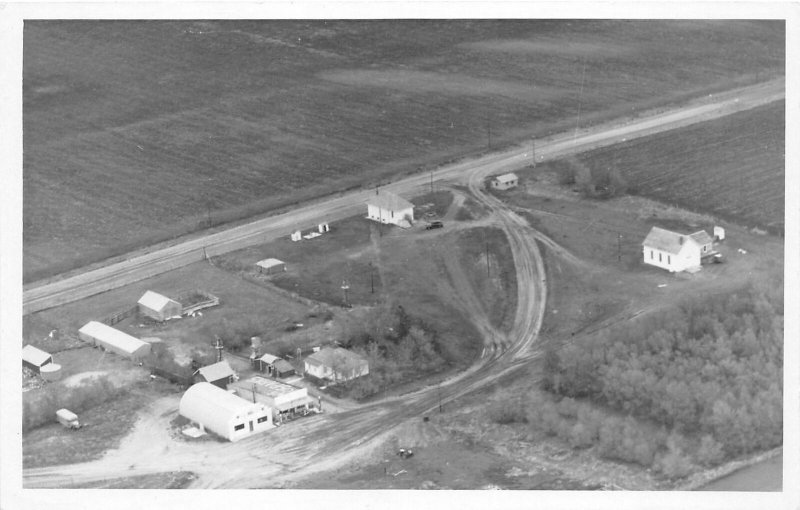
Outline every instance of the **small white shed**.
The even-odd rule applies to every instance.
[[[496,177],[491,180],[491,186],[495,189],[502,190],[506,190],[518,186],[518,176],[514,173],[507,173]]]
[[[52,355],[31,345],[25,345],[22,350],[22,365],[27,368],[38,374],[44,366],[53,362]]]
[[[287,270],[286,265],[283,261],[275,258],[269,258],[260,261],[255,264],[259,267],[259,272],[267,274],[273,274],[286,271]]]

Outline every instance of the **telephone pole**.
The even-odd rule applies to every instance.
[[[433,193],[433,172],[431,169],[430,176],[430,183],[431,193]]]
[[[621,233],[618,233],[617,239],[618,243],[618,261],[621,261],[621,241],[622,237]]]
[[[491,116],[488,112],[487,115],[487,143],[488,149],[491,149]]]
[[[486,254],[487,274],[487,278],[491,277],[490,276],[490,272],[489,255],[489,244],[487,240],[486,242]]]
[[[532,165],[534,169],[536,167],[536,163],[535,144],[535,138],[532,137]]]
[[[581,112],[582,93],[583,93],[585,79],[586,67],[586,59],[584,58],[583,66],[583,70],[581,84],[579,94],[578,111],[575,132],[573,139],[574,143],[576,140],[579,127]]]

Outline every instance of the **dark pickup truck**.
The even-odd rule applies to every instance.
[[[425,229],[428,230],[443,228],[443,223],[440,221],[434,221],[426,225]]]

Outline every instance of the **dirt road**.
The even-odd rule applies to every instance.
[[[131,254],[124,261],[88,270],[66,278],[30,284],[23,290],[23,313],[27,314],[84,298],[110,289],[120,287],[201,260],[207,256],[218,255],[287,235],[298,228],[307,229],[313,227],[320,221],[333,221],[353,215],[364,209],[364,203],[375,190],[361,190],[318,201],[285,213],[269,217],[212,234],[190,237],[176,241],[172,246],[145,249]],[[707,97],[673,110],[646,114],[636,118],[602,124],[577,132],[564,133],[536,141],[536,156],[538,160],[586,150],[718,117],[778,100],[785,97],[784,81],[780,79]],[[488,174],[509,171],[526,166],[531,161],[530,148],[527,144],[478,158],[445,166],[433,172],[412,176],[384,187],[400,195],[413,192],[432,180],[458,180],[481,167]]]
[[[374,452],[399,424],[425,415],[521,366],[539,354],[531,347],[537,339],[546,306],[547,284],[543,262],[537,243],[541,242],[567,263],[585,264],[547,237],[533,229],[520,217],[482,189],[482,181],[487,175],[519,167],[527,157],[522,148],[441,169],[439,177],[467,177],[471,193],[492,212],[491,216],[507,234],[517,274],[517,307],[513,325],[497,349],[477,361],[473,366],[439,385],[335,414],[316,415],[258,436],[251,437],[234,444],[213,441],[191,442],[177,440],[170,436],[170,421],[177,411],[178,399],[174,397],[157,401],[141,418],[132,434],[125,439],[119,448],[97,461],[81,464],[24,470],[24,487],[65,487],[94,480],[180,470],[193,471],[198,477],[192,488],[234,488],[283,487],[319,472],[331,470]],[[580,138],[552,141],[536,151],[544,157],[563,151],[576,150],[595,144],[616,141],[594,132]],[[326,211],[341,211],[344,207],[338,199],[304,209],[304,218],[311,219]],[[272,218],[264,221],[258,242],[264,241],[265,230],[277,233],[283,220]],[[428,181],[425,175],[419,184],[413,177],[391,187],[401,192]],[[715,103],[714,107],[703,105],[687,110],[703,116],[726,106]],[[248,235],[232,228],[230,243],[244,243]],[[660,124],[650,118],[637,125],[646,130]],[[464,303],[472,313],[486,313],[468,299]],[[680,119],[667,122],[687,122],[691,118],[672,113]],[[637,128],[631,126],[630,131],[618,127],[614,132],[635,133]],[[230,248],[231,244],[220,241],[220,249]],[[484,317],[476,317],[477,323],[484,323]],[[117,277],[132,277],[122,272]],[[352,199],[364,194],[348,195]]]

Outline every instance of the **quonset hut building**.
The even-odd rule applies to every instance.
[[[210,431],[230,441],[234,442],[254,434],[265,431],[273,427],[272,412],[270,408],[263,404],[246,400],[237,396],[210,383],[202,382],[193,385],[184,393],[179,405],[179,411],[180,415],[198,424],[201,429]]]

